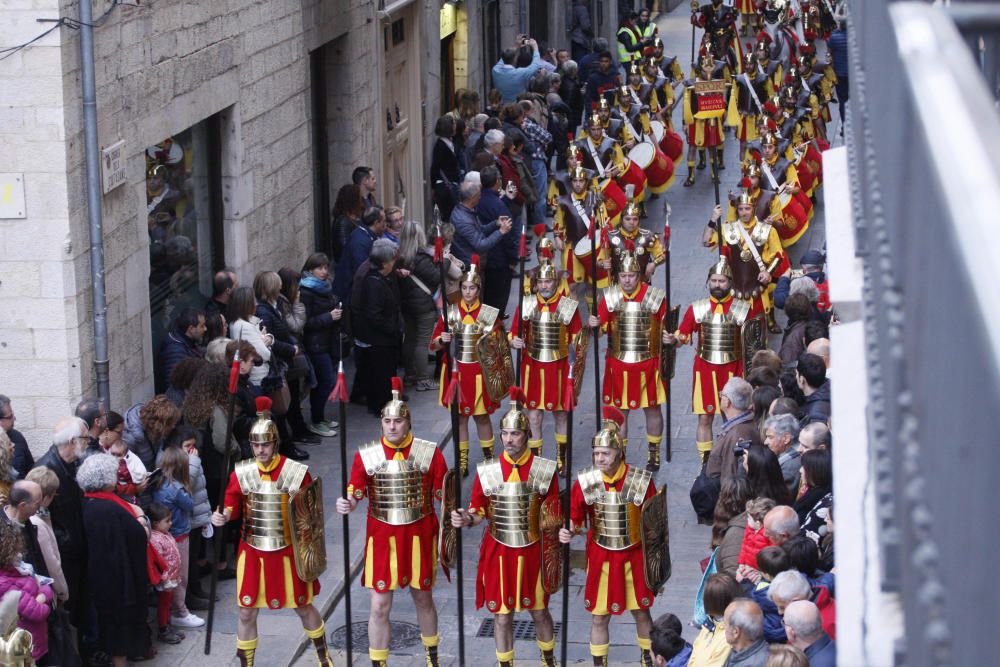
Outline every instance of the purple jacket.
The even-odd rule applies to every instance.
[[[52,607],[53,593],[50,585],[39,586],[34,577],[23,575],[13,568],[2,568],[0,572],[0,597],[9,591],[16,590],[21,592],[18,608],[19,619],[18,626],[31,633],[33,640],[32,657],[37,660],[48,652],[48,631],[47,620]],[[35,598],[40,593],[45,597],[46,603],[41,603]]]

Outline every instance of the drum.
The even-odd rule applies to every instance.
[[[643,170],[634,162],[628,161],[625,171],[618,179],[619,184],[624,192],[629,185],[633,186],[633,194],[632,196],[635,201],[640,201],[646,186],[647,179]]]
[[[628,153],[628,158],[635,164],[645,171],[655,159],[656,147],[647,141],[643,141],[636,144]]]
[[[574,254],[579,258],[583,259],[589,257],[591,253],[591,240],[589,234],[578,240],[574,246]],[[599,229],[595,239],[594,247],[599,252],[602,246],[602,235]]]
[[[650,127],[655,143],[659,145],[663,139],[666,133],[666,128],[662,121],[656,120],[650,120]]]
[[[608,214],[609,222],[615,222],[624,209],[628,202],[624,192],[618,184],[613,179],[607,178],[600,182],[599,187],[604,197],[605,208]]]
[[[654,158],[649,165],[645,169],[645,174],[647,178],[647,186],[650,191],[655,194],[661,194],[667,190],[673,182],[674,172],[674,163],[666,154],[657,147],[650,144],[644,144],[654,148]]]

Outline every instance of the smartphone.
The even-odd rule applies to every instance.
[[[158,478],[162,476],[163,472],[161,468],[156,468],[147,475],[146,480],[148,482],[155,482]]]

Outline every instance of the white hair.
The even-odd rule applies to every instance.
[[[790,434],[792,442],[797,442],[801,428],[800,423],[793,415],[787,414],[782,414],[767,418],[765,422],[765,429],[773,429],[776,434]]]
[[[462,183],[470,183],[475,184],[481,186],[481,173],[478,171],[469,171],[465,176]]]
[[[768,597],[776,603],[780,602],[787,603],[799,600],[808,600],[812,591],[811,587],[804,574],[795,570],[787,570],[776,575],[768,589]]]
[[[814,304],[818,302],[820,294],[815,282],[813,279],[807,276],[800,276],[790,281],[789,296],[798,293],[802,293],[806,295],[810,302]]]
[[[732,403],[734,408],[741,410],[746,410],[751,407],[752,397],[752,386],[742,378],[734,376],[728,380],[721,393],[727,397]]]
[[[460,185],[459,192],[461,201],[465,202],[474,198],[481,190],[481,185],[476,182],[466,180]]]
[[[729,625],[739,629],[749,641],[755,642],[763,637],[764,631],[764,623],[762,611],[757,603],[748,599],[736,599],[730,605]]]
[[[484,136],[484,143],[489,146],[503,145],[505,138],[504,132],[498,129],[490,129]]]
[[[63,447],[72,443],[74,439],[86,435],[88,428],[85,421],[78,417],[73,417],[68,419],[64,425],[53,433],[53,444],[57,447]]]
[[[109,487],[114,487],[117,482],[117,473],[119,466],[118,459],[111,455],[102,453],[90,455],[78,469],[76,476],[77,483],[84,492],[93,492],[105,490]]]

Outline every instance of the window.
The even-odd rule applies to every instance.
[[[187,307],[203,308],[211,296],[213,272],[223,266],[219,118],[215,116],[146,149],[146,210],[150,249],[150,269],[149,286],[153,351],[158,351],[160,342],[181,310]]]

